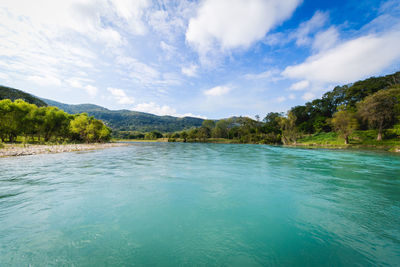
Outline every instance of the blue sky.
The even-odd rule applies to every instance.
[[[372,76],[387,74],[400,70],[400,1],[366,1],[257,0],[211,0],[199,1],[103,0],[64,1],[42,0],[0,0],[0,84],[22,89],[38,96],[72,104],[93,103],[112,109],[128,109],[163,115],[183,116],[187,115],[211,118],[221,118],[237,115],[254,116],[258,114],[262,117],[270,111],[283,111],[318,97],[336,85],[341,85]]]

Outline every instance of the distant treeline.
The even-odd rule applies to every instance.
[[[23,137],[25,141],[34,141],[43,142],[54,141],[58,142],[62,141],[93,142],[102,142],[109,141],[111,136],[111,130],[101,121],[89,116],[84,113],[72,115],[65,112],[55,107],[50,107],[44,106],[38,107],[37,105],[28,103],[20,99],[13,101],[9,99],[0,100],[0,137],[3,142],[7,141],[12,142],[16,141],[17,137]]]
[[[220,138],[229,139],[241,143],[293,144],[300,137],[316,133],[333,131],[338,133],[348,144],[350,135],[356,130],[377,129],[377,140],[382,140],[384,130],[389,128],[400,122],[400,72],[382,77],[371,78],[348,85],[335,87],[332,91],[326,93],[319,99],[314,100],[303,105],[294,107],[285,114],[274,112],[268,113],[261,122],[258,115],[255,120],[246,117],[232,118],[215,121],[211,120],[205,120],[201,127],[183,131],[167,134],[170,141],[208,141],[212,138]],[[400,132],[394,134],[400,137]],[[399,128],[399,124],[395,128]]]

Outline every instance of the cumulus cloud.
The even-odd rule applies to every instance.
[[[289,18],[298,5],[300,4],[301,0],[289,0],[285,1],[277,0],[221,0],[217,1],[207,0],[201,4],[195,17],[190,19],[186,33],[186,40],[191,45],[200,53],[204,54],[211,50],[215,44],[223,49],[232,49],[242,47],[247,47],[256,41],[262,39],[269,30],[280,23]]]
[[[134,98],[132,97],[127,96],[124,90],[123,89],[108,87],[107,89],[117,101],[120,104],[133,104],[134,102]]]
[[[35,1],[0,1],[0,35],[2,39],[0,46],[0,69],[4,68],[6,73],[11,73],[17,79],[23,79],[41,86],[48,86],[61,87],[68,84],[72,87],[85,90],[89,95],[94,96],[98,91],[94,86],[84,82],[76,80],[66,84],[62,81],[68,80],[72,76],[76,76],[83,72],[96,72],[98,66],[104,65],[105,60],[96,56],[100,49],[103,54],[105,49],[114,48],[108,51],[117,51],[126,41],[123,36],[128,30],[130,34],[142,34],[146,31],[142,28],[142,17],[149,4],[148,0],[129,1],[125,0],[114,0],[104,1],[90,0],[82,1],[76,0],[62,1],[39,0]]]
[[[231,92],[231,88],[227,86],[217,86],[210,89],[204,91],[204,94],[208,96],[221,96],[227,94],[230,90]]]
[[[159,105],[153,102],[149,102],[147,103],[141,103],[133,107],[131,110],[135,111],[139,111],[153,114],[161,116],[170,115],[168,116],[183,117],[192,117],[205,118],[204,116],[196,115],[189,113],[181,114],[177,113],[176,109],[173,108],[167,105]]]
[[[322,51],[308,58],[303,63],[296,65],[288,66],[281,74],[289,78],[303,79],[315,82],[324,83],[349,83],[372,75],[376,75],[394,63],[400,61],[400,50],[399,46],[400,38],[400,32],[391,32],[380,35],[371,34],[347,41],[330,49]]]
[[[300,81],[295,83],[291,85],[289,89],[292,90],[296,91],[300,91],[305,89],[309,87],[310,83],[308,80],[302,80],[304,81]]]

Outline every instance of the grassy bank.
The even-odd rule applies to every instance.
[[[366,131],[355,131],[349,138],[349,144],[346,145],[344,139],[339,136],[335,132],[323,133],[317,133],[312,135],[306,136],[302,138],[297,140],[296,146],[314,147],[331,148],[343,149],[350,148],[357,148],[374,149],[397,152],[400,152],[400,138],[396,137],[392,138],[389,131],[383,140],[379,141],[376,140],[377,132],[376,130],[368,130]]]
[[[352,134],[349,139],[349,144],[345,145],[345,140],[339,136],[336,132],[320,133],[304,136],[297,140],[296,144],[288,145],[291,146],[313,148],[349,149],[362,149],[379,150],[395,152],[400,152],[400,137],[391,134],[389,130],[382,141],[376,141],[377,131],[375,130],[368,130],[366,131],[357,131]],[[235,139],[218,138],[198,139],[189,139],[185,140],[181,138],[170,138],[168,142],[187,142],[210,143],[233,144],[238,144],[243,143],[241,140]],[[250,144],[269,144],[264,142],[244,142]],[[270,145],[276,145],[275,143]]]

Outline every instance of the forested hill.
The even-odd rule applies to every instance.
[[[23,91],[16,89],[8,87],[2,86],[0,84],[0,100],[5,99],[10,99],[13,101],[17,99],[21,99],[29,103],[37,105],[39,107],[43,106],[47,106],[47,105],[43,100]]]
[[[172,132],[201,126],[203,119],[190,117],[185,117],[181,118],[170,116],[159,116],[152,114],[127,110],[110,110],[103,107],[91,104],[70,105],[50,100],[43,99],[48,105],[57,107],[67,112],[72,114],[85,112],[94,117],[103,121],[114,130],[119,131],[138,131],[145,132],[157,130],[163,132]]]
[[[22,99],[27,102],[39,106],[54,106],[59,108],[70,114],[85,113],[103,121],[115,131],[140,131],[144,132],[157,130],[163,132],[172,132],[201,126],[203,119],[190,117],[181,118],[169,116],[159,116],[152,114],[127,110],[110,110],[97,105],[89,104],[70,105],[47,99],[41,99],[32,95],[17,89],[3,86],[0,86],[0,100],[5,99],[12,99],[10,100]]]

